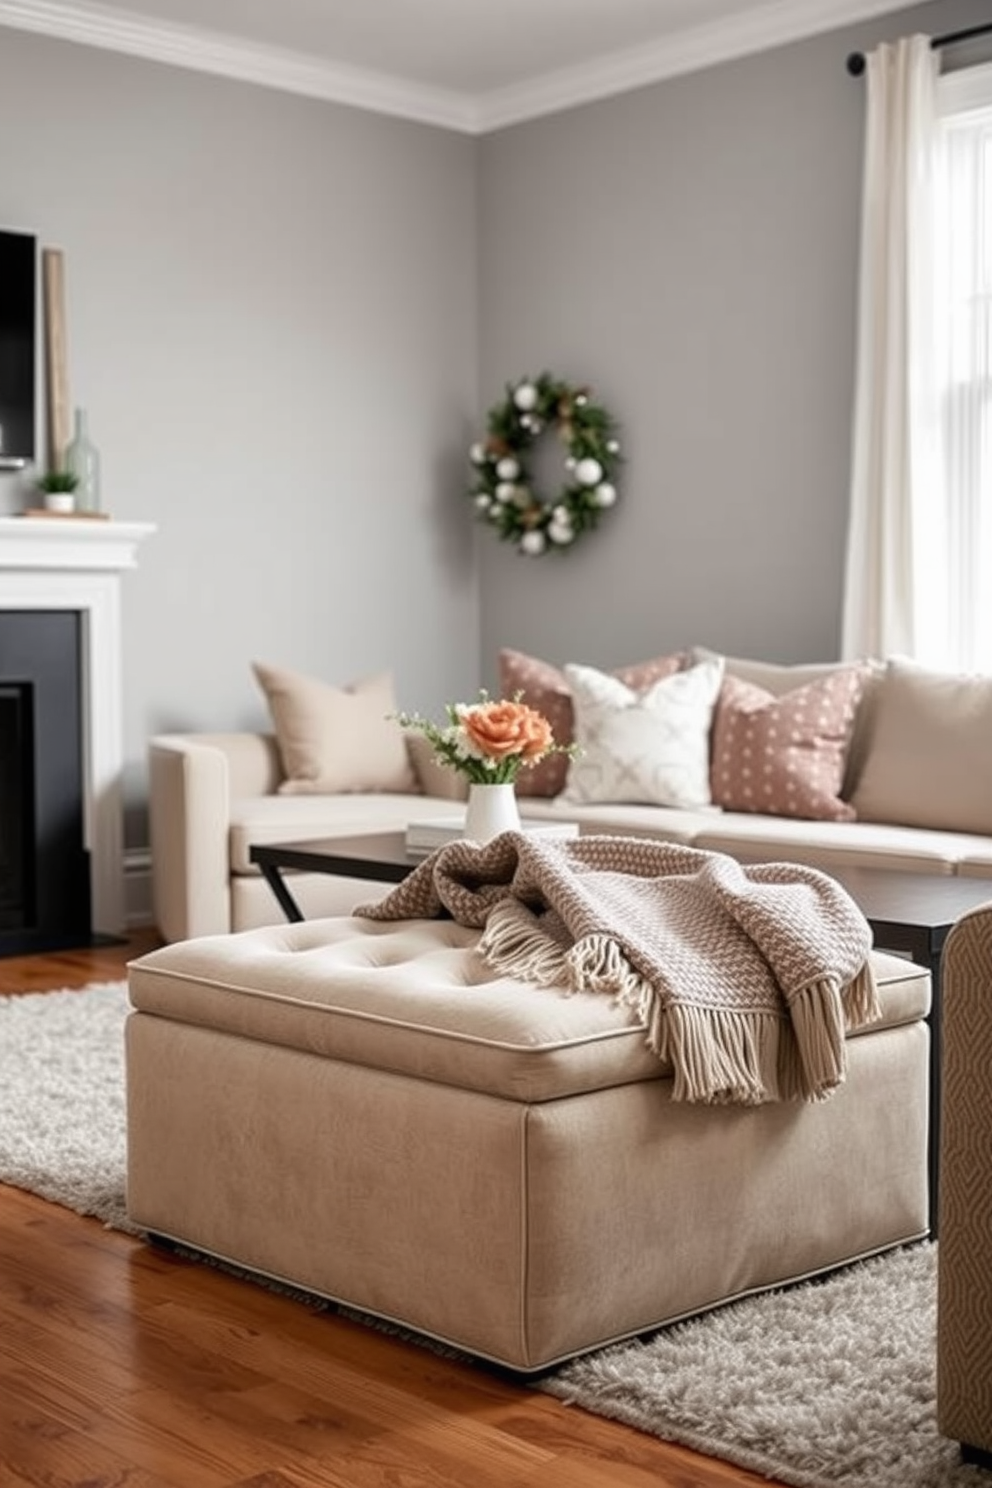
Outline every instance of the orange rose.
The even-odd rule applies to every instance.
[[[553,746],[553,735],[549,723],[539,712],[521,703],[512,701],[498,701],[479,705],[465,710],[460,721],[469,741],[479,753],[491,759],[502,760],[515,756],[524,761],[537,761]]]

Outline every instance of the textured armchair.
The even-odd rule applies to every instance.
[[[992,1468],[992,902],[967,914],[956,924],[947,941],[943,961],[943,1066],[938,1271],[937,1397],[939,1430],[961,1443],[964,1459]]]

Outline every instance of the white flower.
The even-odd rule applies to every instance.
[[[577,462],[574,456],[568,455],[564,462],[566,469],[573,472],[576,468]]]
[[[593,493],[594,500],[598,506],[605,508],[611,507],[615,502],[617,498],[617,493],[615,488],[612,484],[604,482],[596,487]]]
[[[524,412],[529,412],[537,406],[538,400],[538,391],[531,383],[522,383],[515,390],[513,394],[513,402],[516,408]]]
[[[588,401],[587,395],[581,391],[575,398],[575,402],[577,406],[584,406]]]
[[[575,470],[575,475],[580,484],[589,487],[596,486],[602,480],[603,470],[599,462],[590,456],[578,461]]]
[[[570,523],[552,521],[547,528],[547,535],[551,542],[558,545],[566,545],[574,540],[575,534],[574,530]]]
[[[486,512],[492,504],[489,495],[483,492],[476,495],[475,500],[475,508],[481,512]]]
[[[516,487],[510,482],[500,482],[495,489],[495,496],[497,500],[504,503],[513,500],[516,492]]]
[[[497,462],[496,469],[496,473],[501,481],[514,481],[520,473],[520,468],[517,460],[511,457],[504,457]]]
[[[485,463],[487,457],[485,447],[481,442],[476,442],[472,444],[470,451],[470,459],[473,464],[477,465],[481,465]]]
[[[607,443],[606,447],[609,453],[614,454],[618,453],[620,449],[619,441],[612,437]]]
[[[572,521],[572,516],[568,507],[563,505],[557,505],[552,512],[552,519],[556,524],[563,525],[570,525]]]
[[[520,541],[520,551],[529,556],[539,556],[545,551],[546,543],[544,534],[539,530],[531,530],[524,534]]]

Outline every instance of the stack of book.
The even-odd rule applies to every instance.
[[[456,815],[410,822],[406,829],[406,851],[412,856],[424,856],[438,848],[463,837],[465,824],[464,813]],[[563,839],[573,838],[579,834],[579,825],[575,822],[523,821],[520,828],[524,833]]]

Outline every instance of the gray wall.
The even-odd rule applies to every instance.
[[[691,642],[785,660],[837,654],[849,452],[864,85],[845,74],[845,52],[917,28],[940,32],[985,19],[983,0],[945,0],[499,132],[482,140],[0,28],[0,224],[31,229],[66,255],[71,389],[103,454],[105,502],[116,518],[159,524],[124,583],[127,841],[145,845],[145,745],[157,730],[261,726],[266,712],[249,668],[254,657],[342,682],[390,665],[404,706],[430,710],[494,680],[499,645],[606,666]],[[543,368],[592,385],[624,427],[622,501],[598,531],[565,557],[525,560],[472,520],[465,492],[467,447],[506,381]],[[0,512],[31,504],[22,482],[0,477]]]
[[[832,659],[838,655],[849,469],[865,84],[845,71],[846,52],[918,30],[939,33],[987,20],[987,4],[947,2],[902,12],[496,133],[482,141],[480,160],[480,395],[484,408],[502,396],[504,383],[546,367],[569,381],[594,383],[596,397],[622,422],[627,463],[620,475],[621,503],[570,553],[527,559],[481,527],[483,663],[491,673],[499,645],[510,645],[559,663],[620,664],[691,643],[782,661]]]
[[[129,844],[145,844],[145,743],[156,730],[260,726],[267,715],[249,666],[254,657],[343,683],[386,666],[395,670],[402,706],[432,708],[478,684],[478,595],[471,526],[449,516],[476,410],[475,141],[456,134],[13,31],[0,29],[0,224],[28,229],[65,253],[71,397],[89,411],[90,432],[102,455],[105,504],[116,518],[159,524],[124,583],[125,754]],[[36,504],[17,477],[0,481],[0,511]]]

